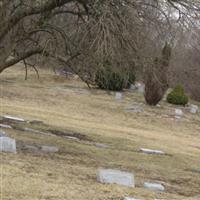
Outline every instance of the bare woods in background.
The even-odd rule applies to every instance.
[[[167,71],[162,71],[165,75],[161,81],[173,86],[178,83],[184,84],[185,88],[196,100],[200,100],[200,25],[199,17],[200,13],[200,0],[169,0],[165,1],[159,0],[84,0],[2,0],[0,3],[0,73],[19,62],[23,62],[27,75],[29,66],[37,71],[38,64],[42,67],[44,63],[48,67],[52,66],[55,71],[61,68],[65,68],[76,74],[89,85],[93,84],[96,71],[108,61],[114,69],[133,69],[137,74],[138,79],[142,79],[151,75],[153,70],[157,74],[161,74],[159,67],[155,62],[156,58],[160,58],[164,46],[166,42],[170,45],[172,53],[170,65]]]

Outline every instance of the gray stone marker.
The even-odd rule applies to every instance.
[[[132,84],[130,86],[130,90],[136,90],[137,89],[136,85]]]
[[[198,112],[198,106],[193,104],[192,103],[189,107],[190,111],[190,113],[195,114]]]
[[[136,199],[131,197],[125,197],[124,200],[138,200],[140,199]]]
[[[12,129],[12,126],[4,124],[0,124],[0,128]]]
[[[72,136],[62,136],[65,138],[70,140],[74,140],[79,141],[80,139],[76,137]]]
[[[123,97],[122,93],[118,92],[116,92],[115,95],[115,100],[120,101],[121,101]]]
[[[6,133],[4,131],[0,130],[0,137],[5,137],[6,135]]]
[[[37,134],[39,134],[47,136],[55,136],[53,134],[46,132],[44,132],[37,130],[29,128],[25,128],[22,130],[29,132]]]
[[[30,145],[26,145],[25,148],[32,151],[38,151],[38,148],[36,146]]]
[[[100,143],[96,143],[95,146],[99,148],[104,148],[102,149],[107,148],[107,145]]]
[[[180,119],[183,115],[184,114],[182,110],[180,109],[175,109],[175,117],[176,119]]]
[[[138,90],[139,93],[144,93],[145,91],[145,85],[142,83],[136,83],[135,85]]]
[[[164,152],[159,150],[155,150],[143,148],[140,148],[140,150],[142,153],[151,154],[163,155],[166,153]]]
[[[2,136],[1,138],[0,136],[0,152],[5,152],[16,153],[16,143],[15,139],[12,139],[6,136]]]
[[[25,122],[25,120],[21,118],[16,117],[8,115],[3,116],[4,119],[9,120],[21,122]]]
[[[116,184],[131,187],[135,187],[134,175],[132,173],[124,172],[118,170],[106,169],[99,169],[97,173],[97,180],[98,182],[103,183]]]
[[[48,153],[55,153],[59,151],[60,150],[56,147],[52,146],[42,146],[41,149],[43,152]]]
[[[38,125],[40,125],[44,124],[44,122],[39,120],[38,120],[33,120],[28,122],[31,124]]]
[[[136,103],[126,108],[125,109],[126,112],[130,112],[139,113],[143,112],[144,110],[142,106],[142,104],[138,104]]]
[[[154,191],[158,191],[163,192],[165,190],[164,186],[160,184],[154,183],[145,182],[144,184],[144,188],[149,189]]]

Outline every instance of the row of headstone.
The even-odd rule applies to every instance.
[[[193,104],[188,104],[190,105],[186,108],[188,109],[190,113],[195,114],[199,113],[198,112],[198,106]],[[182,110],[180,109],[175,109],[175,118],[178,119],[179,119],[184,116],[184,114]]]

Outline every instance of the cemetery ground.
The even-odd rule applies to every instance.
[[[2,129],[10,137],[16,139],[17,145],[17,153],[0,153],[1,187],[1,200],[69,200],[73,199],[88,200],[123,200],[124,197],[128,196],[143,200],[159,199],[172,200],[200,200],[200,114],[190,114],[186,108],[169,105],[163,100],[158,108],[145,105],[142,94],[132,91],[124,91],[122,101],[115,101],[115,93],[94,89],[88,90],[84,83],[76,80],[67,80],[63,77],[59,77],[51,72],[44,70],[40,70],[40,81],[33,72],[29,72],[28,80],[24,82],[24,71],[19,65],[4,72],[0,77],[0,115],[10,115],[19,117],[29,120],[40,120],[45,123],[32,124],[23,122],[10,124],[15,129]],[[135,174],[136,188],[131,188],[117,185],[97,183],[96,174],[99,168],[114,169],[130,172]],[[162,183],[165,187],[165,192],[154,192],[143,188],[143,182],[149,182]],[[59,151],[55,153],[45,153],[34,148],[43,145],[59,147]],[[164,151],[167,155],[155,155],[140,153],[139,148],[157,149]],[[140,104],[145,110],[139,113],[127,112],[126,108],[135,103]],[[175,119],[174,112],[177,107],[183,109],[184,115],[181,119]],[[25,128],[29,128],[52,134],[48,135],[26,131]],[[72,137],[78,137],[77,141]],[[26,145],[33,147],[28,149]],[[65,134],[71,136],[66,138]],[[97,143],[105,146],[97,145]]]

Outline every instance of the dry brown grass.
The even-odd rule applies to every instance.
[[[174,200],[182,200],[186,199],[200,200],[200,174],[191,171],[195,169],[200,169],[200,115],[192,115],[187,112],[181,122],[173,119],[174,108],[163,101],[160,108],[154,108],[144,105],[145,112],[138,114],[125,112],[124,108],[135,102],[145,102],[140,94],[126,92],[122,102],[115,102],[113,93],[109,93],[93,89],[89,92],[85,85],[77,81],[68,81],[58,77],[47,71],[40,71],[41,80],[37,80],[32,71],[27,82],[23,80],[23,71],[18,67],[5,71],[0,77],[1,89],[0,108],[0,115],[7,114],[22,117],[26,119],[36,119],[43,120],[48,126],[63,130],[68,130],[87,135],[92,141],[107,144],[108,148],[100,149],[89,143],[83,141],[79,142],[51,136],[42,136],[14,130],[7,130],[8,134],[16,139],[18,143],[51,145],[60,147],[59,153],[51,154],[36,153],[19,150],[17,155],[1,153],[2,179],[1,195],[3,200],[69,200],[73,199],[90,200],[120,200],[127,196],[148,200],[156,198]],[[135,173],[137,187],[132,189],[115,185],[104,185],[96,182],[96,170],[101,167],[120,169]],[[143,181],[157,181],[163,183],[166,187],[166,192],[162,193],[151,192],[142,188]],[[171,155],[165,156],[146,155],[136,152],[140,147],[163,150]]]

